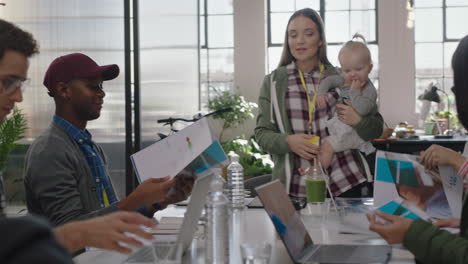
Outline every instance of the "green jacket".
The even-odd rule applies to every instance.
[[[468,263],[468,201],[465,199],[462,210],[460,231],[460,235],[453,234],[447,231],[439,229],[430,223],[422,220],[417,220],[412,223],[404,238],[403,244],[408,250],[414,254],[417,260],[425,264],[432,263],[446,263],[455,264]]]
[[[288,86],[288,75],[286,65],[278,68],[270,74],[265,77],[261,88],[258,102],[259,110],[256,123],[255,134],[256,140],[263,149],[272,155],[275,166],[273,170],[273,179],[279,179],[285,186],[289,186],[289,180],[291,176],[293,164],[293,156],[288,154],[291,152],[286,140],[287,136],[292,133],[289,121],[288,122],[285,106],[285,99]],[[362,118],[360,122],[353,127],[358,134],[364,141],[368,141],[377,138],[382,134],[383,128],[383,118],[377,111],[376,114],[371,114]],[[336,72],[333,66],[326,65],[327,72]],[[276,93],[277,107],[273,107],[276,98],[271,96],[271,92]],[[272,90],[270,86],[272,82],[276,84],[276,89]],[[279,113],[278,115],[273,113]]]

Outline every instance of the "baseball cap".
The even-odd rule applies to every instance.
[[[119,74],[119,67],[115,64],[99,66],[96,62],[86,55],[79,53],[74,53],[56,58],[50,65],[45,75],[43,83],[49,91],[49,95],[53,96],[57,82],[68,82],[75,79],[86,79],[100,77],[104,80],[111,80],[116,78]]]

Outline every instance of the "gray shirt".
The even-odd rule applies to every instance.
[[[348,98],[348,100],[356,111],[362,116],[368,115],[372,110],[373,112],[376,108],[377,92],[374,86],[370,80],[367,81],[363,89],[353,89],[348,86],[343,86],[344,80],[342,76],[337,75],[333,75],[324,79],[320,84],[317,94],[322,95],[326,94],[330,90],[336,88],[342,98]]]

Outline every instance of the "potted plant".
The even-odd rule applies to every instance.
[[[3,214],[3,210],[6,206],[5,197],[5,191],[4,186],[3,175],[6,166],[8,155],[10,152],[19,146],[16,142],[24,138],[24,134],[27,128],[27,125],[25,117],[21,110],[15,107],[11,116],[5,119],[0,125],[0,214]]]
[[[214,119],[221,119],[223,123],[219,138],[226,153],[232,151],[239,155],[239,163],[243,166],[246,179],[250,177],[266,174],[271,174],[273,163],[269,154],[263,152],[253,137],[247,140],[244,135],[238,136],[233,139],[225,141],[222,140],[225,131],[230,128],[243,124],[247,119],[254,119],[253,110],[258,107],[256,103],[246,101],[239,93],[227,91],[222,92],[215,88],[213,88],[216,94],[216,96],[208,101],[208,110],[213,111],[229,108],[233,109],[231,111],[220,114],[214,117]]]
[[[442,132],[443,132],[448,129],[453,130],[454,130],[458,128],[458,120],[457,116],[454,112],[450,111],[436,111],[432,117],[431,118],[443,126],[441,128]]]
[[[208,100],[208,109],[211,111],[215,111],[228,108],[231,108],[231,111],[225,112],[220,114],[213,117],[215,119],[221,119],[223,124],[220,132],[219,139],[222,143],[223,136],[226,129],[231,128],[237,125],[240,125],[248,119],[254,119],[253,110],[258,107],[256,103],[246,101],[244,97],[237,92],[232,93],[229,91],[223,91],[223,92],[218,89],[213,87],[214,92],[217,93],[215,97]]]

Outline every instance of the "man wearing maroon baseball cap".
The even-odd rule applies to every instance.
[[[62,56],[54,60],[49,67],[46,73],[43,84],[48,88],[50,97],[53,97],[58,83],[66,83],[72,80],[79,79],[92,79],[100,77],[104,81],[115,79],[119,74],[119,67],[115,64],[100,66],[94,61],[86,55],[79,53],[75,53],[63,56]]]
[[[88,218],[120,210],[135,210],[151,218],[156,210],[164,208],[169,204],[186,199],[190,193],[194,182],[186,181],[193,173],[184,171],[184,177],[152,179],[143,182],[127,197],[119,201],[117,197],[110,178],[106,156],[101,147],[92,140],[92,136],[86,128],[87,122],[99,118],[105,95],[103,88],[103,81],[114,79],[119,75],[119,68],[115,64],[100,66],[85,54],[75,53],[56,58],[50,65],[45,75],[44,82],[50,96],[54,98],[56,109],[51,126],[39,137],[35,140],[28,150],[25,163],[25,178],[27,207],[30,212],[48,217],[51,222],[57,225],[76,220]],[[184,178],[184,184],[179,183]]]

